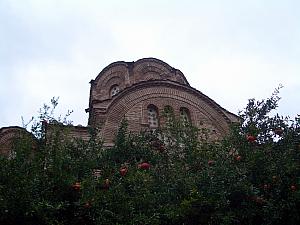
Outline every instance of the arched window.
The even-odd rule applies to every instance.
[[[110,92],[110,96],[112,97],[118,94],[120,90],[119,91],[119,86],[117,85],[115,85],[111,87]]]
[[[180,108],[180,115],[181,121],[185,124],[189,123],[191,122],[190,113],[188,109],[184,107]]]
[[[150,105],[147,107],[148,115],[148,120],[149,128],[151,129],[155,129],[159,127],[158,115],[158,111],[156,106],[152,105]]]

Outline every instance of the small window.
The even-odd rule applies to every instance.
[[[120,90],[119,91],[119,86],[118,85],[114,85],[111,89],[110,93],[111,97],[112,97],[118,94]]]
[[[148,115],[148,120],[149,128],[151,129],[155,129],[159,127],[158,114],[157,106],[156,108],[154,105],[150,105],[147,107]]]
[[[181,108],[180,109],[180,115],[181,121],[185,124],[190,123],[191,121],[190,117],[190,113],[188,109],[183,107]]]

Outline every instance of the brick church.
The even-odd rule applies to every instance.
[[[145,58],[132,62],[128,62],[120,61],[112,63],[103,69],[94,80],[91,80],[89,107],[85,110],[89,115],[88,126],[74,126],[71,129],[71,135],[88,139],[88,127],[96,127],[101,128],[99,134],[103,139],[107,147],[113,144],[114,135],[124,117],[128,122],[128,127],[129,131],[137,132],[147,129],[155,129],[166,124],[161,114],[166,108],[171,109],[177,118],[188,121],[197,127],[206,128],[211,131],[212,138],[217,139],[224,137],[228,131],[230,123],[238,121],[238,117],[223,108],[203,93],[191,87],[183,73],[179,70],[158,59],[152,58]],[[5,127],[0,129],[0,151],[5,152],[10,144],[11,140],[18,132],[22,132],[22,128],[16,127]]]

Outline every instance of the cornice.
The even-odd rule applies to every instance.
[[[137,61],[128,62],[122,61],[117,61],[112,63],[107,66],[99,73],[95,79],[90,82],[92,84],[98,81],[102,75],[106,73],[109,70],[114,67],[120,66],[124,66],[128,68],[137,66],[139,64],[145,63],[150,62],[148,63],[153,63],[153,62],[161,65],[166,68],[171,72],[179,73],[184,79],[187,85],[189,85],[189,84],[185,76],[180,70],[176,69],[165,62],[159,59],[151,57],[147,58],[138,59]]]

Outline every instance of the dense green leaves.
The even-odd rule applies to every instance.
[[[38,146],[33,149],[31,144],[26,139],[17,141],[14,148],[16,154],[11,159],[0,156],[0,224],[184,224],[298,224],[300,220],[300,167],[300,130],[299,117],[292,121],[277,115],[270,117],[270,112],[277,107],[278,98],[277,91],[266,101],[250,100],[244,112],[240,114],[241,124],[233,124],[230,134],[223,140],[218,142],[209,141],[209,133],[204,129],[197,129],[189,124],[181,122],[171,115],[167,127],[159,131],[133,134],[127,131],[127,123],[123,120],[115,141],[115,146],[109,149],[102,146],[101,140],[97,140],[96,131],[91,129],[91,139],[87,141],[67,139],[68,128],[61,129],[60,121],[47,116],[47,106],[39,118],[58,123],[46,139],[42,124],[36,123],[33,130],[39,139]]]

